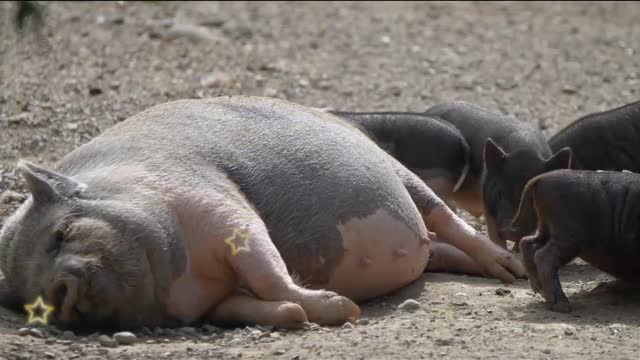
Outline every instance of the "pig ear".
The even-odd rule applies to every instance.
[[[490,138],[488,138],[485,144],[483,158],[484,156],[484,162],[486,165],[487,169],[494,170],[499,169],[504,163],[507,157],[507,153],[506,153]]]
[[[86,185],[65,176],[45,169],[25,161],[20,161],[18,167],[21,171],[26,182],[27,188],[33,196],[35,201],[46,202],[50,202],[64,198],[71,198],[80,194],[86,187]]]
[[[568,169],[572,168],[572,148],[566,147],[560,150],[546,161],[546,167],[547,171],[562,169]]]

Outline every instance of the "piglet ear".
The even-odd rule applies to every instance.
[[[549,171],[561,169],[568,169],[572,168],[573,162],[572,157],[572,148],[566,147],[557,152],[557,153],[551,156],[546,162],[546,170]]]
[[[24,178],[28,189],[33,196],[35,201],[40,202],[51,202],[65,198],[70,198],[78,196],[86,187],[86,185],[63,175],[45,169],[25,161],[21,160],[18,165],[18,169],[22,172]]]
[[[490,138],[488,138],[485,144],[483,156],[484,158],[484,162],[488,170],[496,170],[501,168],[507,158],[507,154]]]

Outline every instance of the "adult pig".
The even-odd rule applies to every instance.
[[[538,221],[536,234],[525,238],[519,243],[532,289],[536,292],[541,293],[554,311],[567,312],[571,310],[570,304],[562,289],[557,270],[576,257],[580,257],[592,265],[616,277],[629,281],[637,282],[640,271],[640,224],[638,220],[640,213],[640,175],[626,172],[570,170],[558,170],[538,176],[529,181],[523,193],[519,211],[514,220],[514,227],[520,226],[521,215],[531,211],[536,213]]]
[[[553,153],[540,131],[529,124],[504,115],[498,114],[472,104],[460,101],[438,104],[428,109],[425,114],[439,117],[453,124],[461,133],[469,144],[471,153],[469,174],[459,196],[464,199],[460,206],[476,216],[484,215],[491,240],[506,248],[506,240],[518,241],[522,236],[527,235],[535,230],[535,218],[529,219],[529,227],[523,226],[519,229],[520,233],[515,233],[511,226],[512,221],[517,209],[522,192],[527,181],[542,173],[570,166],[571,150],[567,147]]]
[[[199,100],[181,100],[155,106],[117,125],[64,157],[52,172],[27,162],[19,163],[31,196],[7,221],[0,235],[0,266],[12,299],[24,304],[41,295],[58,309],[54,320],[69,326],[93,325],[122,327],[185,324],[200,320],[226,324],[260,324],[296,328],[308,321],[329,325],[351,321],[360,315],[356,302],[394,291],[414,281],[430,263],[446,267],[449,259],[463,253],[503,280],[510,281],[525,272],[518,261],[458,218],[423,182],[356,129],[335,116],[281,100],[241,96]],[[448,242],[432,247],[427,226]]]
[[[574,168],[586,170],[606,170],[640,172],[640,101],[639,101],[605,111],[589,114],[578,119],[561,130],[549,139],[549,145],[553,151],[568,147],[573,150]]]

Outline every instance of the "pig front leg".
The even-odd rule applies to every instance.
[[[565,265],[577,256],[579,251],[577,247],[565,244],[560,244],[552,237],[544,246],[535,253],[534,257],[535,265],[540,282],[541,292],[553,311],[567,313],[571,311],[571,307],[568,299],[562,289],[558,273],[559,268]]]
[[[391,160],[397,173],[415,204],[419,210],[428,229],[436,233],[439,239],[458,249],[467,255],[481,266],[484,272],[496,277],[507,283],[513,283],[516,278],[525,276],[526,272],[524,267],[520,261],[508,251],[499,247],[472,227],[459,217],[439,198],[435,194],[423,181],[392,158]]]

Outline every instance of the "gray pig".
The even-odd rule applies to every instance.
[[[470,261],[479,263],[488,273],[509,282],[525,273],[519,261],[458,218],[423,182],[351,125],[335,116],[285,101],[265,98],[239,96],[200,100],[181,100],[155,106],[117,125],[65,156],[52,172],[24,161],[19,164],[31,196],[7,221],[0,235],[0,268],[6,277],[0,285],[3,303],[25,304],[40,296],[56,307],[54,322],[71,327],[96,325],[101,327],[170,326],[206,321],[223,324],[259,324],[298,329],[307,321],[331,326],[354,320],[361,314],[356,302],[392,292],[414,281],[426,269],[453,269]],[[427,226],[444,242],[432,242]]]

